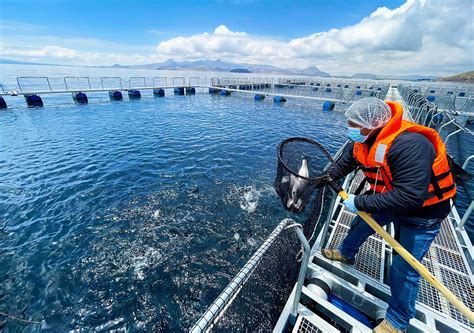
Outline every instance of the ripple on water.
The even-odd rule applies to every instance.
[[[324,143],[333,154],[344,139],[344,119],[340,113],[321,113],[320,105],[288,103],[284,106],[256,102],[243,97],[223,98],[203,94],[190,97],[172,96],[156,100],[147,96],[136,102],[111,103],[100,101],[78,108],[71,103],[53,104],[65,96],[54,97],[43,109],[13,108],[0,113],[0,246],[2,253],[0,260],[0,310],[34,320],[43,320],[42,330],[52,332],[73,330],[102,331],[121,329],[144,331],[160,330],[185,331],[214,299],[278,222],[286,215],[273,189],[276,164],[276,145],[288,136],[308,136]],[[5,327],[12,331],[41,329],[9,321]]]

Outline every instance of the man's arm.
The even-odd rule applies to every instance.
[[[333,180],[338,180],[346,176],[350,173],[355,170],[358,164],[356,160],[353,155],[353,147],[354,143],[350,141],[350,143],[346,145],[341,155],[335,162],[330,171],[330,175]]]
[[[402,213],[412,211],[422,206],[428,192],[428,186],[431,180],[431,173],[432,167],[436,154],[433,145],[426,137],[421,134],[412,132],[406,132],[399,135],[393,143],[387,157],[387,161],[390,167],[393,176],[392,191],[370,195],[360,195],[355,197],[355,205],[357,209],[371,213]]]

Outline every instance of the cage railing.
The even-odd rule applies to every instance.
[[[304,248],[304,252],[301,264],[296,290],[293,301],[292,310],[293,318],[296,319],[296,312],[300,297],[305,277],[310,255],[310,246],[303,233],[302,226],[291,219],[286,218],[279,223],[269,236],[257,250],[237,274],[216,299],[202,315],[191,329],[190,332],[194,333],[205,332],[210,332],[214,326],[222,317],[226,311],[239,294],[239,293],[262,261],[262,259],[268,250],[279,238],[285,230],[294,229]]]

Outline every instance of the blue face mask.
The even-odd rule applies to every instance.
[[[360,131],[362,129],[355,127],[348,126],[348,137],[355,142],[359,142],[362,143],[366,141],[369,135],[363,136]]]

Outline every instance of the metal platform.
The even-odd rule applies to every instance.
[[[474,281],[472,272],[464,255],[455,230],[456,222],[454,216],[450,216],[442,221],[441,229],[434,241],[423,261],[424,266],[454,293],[457,297],[474,310]],[[384,274],[386,267],[391,261],[392,248],[377,235],[371,236],[362,246],[353,267],[340,265],[345,270],[350,271],[355,270],[363,274],[361,277],[376,288],[380,287],[379,284],[383,284],[387,287]],[[420,308],[427,318],[431,312],[438,314],[439,319],[444,318],[449,321],[454,321],[460,324],[466,325],[465,328],[473,329],[474,325],[463,316],[434,288],[422,278],[416,305],[426,305]],[[356,215],[346,210],[340,203],[342,209],[335,218],[327,247],[332,248],[338,247],[348,232],[350,223]],[[354,185],[363,175],[357,175],[348,192],[353,192]],[[320,260],[327,260],[318,254]]]
[[[195,88],[190,95],[194,95],[196,91],[214,93],[228,92],[224,94],[236,93],[243,95],[275,97],[277,96],[292,99],[300,99],[321,102],[330,102],[346,104],[362,98],[371,96],[381,98],[385,96],[389,87],[388,83],[371,81],[350,82],[340,79],[329,79],[319,80],[307,78],[287,78],[283,77],[277,78],[242,78],[236,77],[232,78],[166,77],[130,77],[126,79],[119,77],[17,77],[15,87],[12,83],[9,87],[0,82],[0,98],[7,97],[57,94],[74,93],[80,92],[84,94],[106,92],[154,91],[159,89],[166,90],[183,89],[181,95],[188,94],[187,88]]]
[[[386,274],[390,266],[392,255],[392,248],[376,233],[363,244],[353,266],[331,261],[325,258],[317,250],[311,260],[307,277],[320,275],[332,283],[332,293],[361,310],[372,319],[383,318],[390,295]],[[454,206],[453,211],[442,223],[440,231],[422,262],[426,268],[472,310],[474,310],[474,278],[471,265],[472,259],[465,256],[472,254],[472,245],[464,230],[455,228],[462,222]],[[474,325],[447,301],[438,291],[422,278],[416,305],[417,312],[416,317],[411,320],[407,332],[474,332]],[[329,323],[326,319],[319,317],[324,314],[332,319],[331,328],[335,329],[338,327],[348,331],[371,332],[369,328],[343,312],[307,288],[303,288],[302,300],[307,299],[314,301],[314,312],[301,305],[298,318],[293,332],[318,332]],[[355,214],[347,210],[338,197],[335,203],[329,229],[329,236],[325,242],[325,235],[321,234],[314,247],[337,248],[347,234]],[[353,193],[363,178],[363,173],[347,178],[344,186],[349,193]],[[405,104],[397,88],[392,88],[388,91],[387,99],[398,101]],[[274,331],[279,331],[283,321],[279,321]],[[406,114],[405,118],[410,119],[410,114]],[[409,109],[404,104],[404,110]],[[393,235],[393,230],[388,230]]]
[[[372,235],[363,243],[353,266],[326,259],[319,251],[321,247],[335,248],[339,246],[347,234],[355,214],[347,210],[341,201],[340,196],[332,199],[330,213],[311,250],[300,229],[301,225],[293,221],[282,221],[272,234],[279,229],[281,223],[288,224],[287,228],[294,227],[304,248],[298,280],[289,296],[277,322],[274,327],[274,332],[286,332],[291,328],[293,332],[372,332],[373,326],[384,318],[387,310],[390,293],[388,272],[392,261],[392,248],[384,239],[377,234]],[[466,305],[474,311],[474,279],[472,271],[474,254],[471,242],[462,225],[470,213],[469,208],[462,220],[454,206],[449,216],[442,222],[440,231],[422,262],[425,267]],[[451,333],[474,332],[474,325],[456,309],[433,287],[422,278],[416,305],[416,315],[410,322],[406,332],[446,332]],[[221,294],[202,316],[193,328],[193,332],[208,332],[221,317],[237,295],[238,291],[233,294]],[[427,113],[432,112],[430,104],[423,96],[405,103],[397,87],[391,87],[386,94],[387,99],[402,102],[405,112],[404,119],[412,120],[410,111],[415,111],[425,117]],[[343,186],[348,193],[354,193],[364,177],[361,172],[347,177]],[[286,89],[288,83],[294,91],[307,89],[306,83],[299,82],[284,82],[263,89]],[[220,88],[242,91],[230,82],[219,82],[211,84],[228,85]],[[235,279],[239,279],[240,272],[226,288],[235,290]],[[338,307],[331,301],[340,299],[346,305]],[[393,226],[388,225],[383,228],[393,236]],[[339,307],[349,306],[352,316]],[[253,256],[246,265],[254,265]],[[254,93],[253,87],[248,89],[250,93]],[[247,279],[249,273],[244,273]]]

